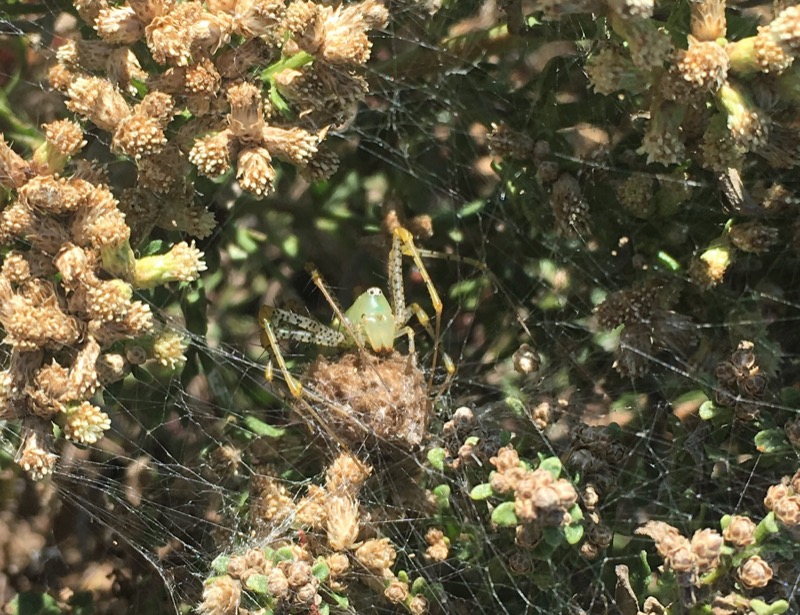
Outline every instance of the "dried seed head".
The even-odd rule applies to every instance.
[[[744,90],[730,83],[726,83],[717,91],[717,100],[727,112],[727,126],[734,143],[747,151],[754,151],[767,144],[769,118],[759,109],[754,105]]]
[[[69,85],[67,93],[70,99],[66,104],[70,110],[85,117],[102,130],[113,133],[122,121],[131,116],[131,110],[121,93],[110,81],[97,77],[78,77]]]
[[[716,91],[726,82],[729,65],[729,60],[724,48],[715,42],[702,42],[689,35],[689,48],[681,56],[677,63],[677,67],[684,82],[690,86],[693,91],[697,92]]]
[[[718,566],[724,541],[722,537],[716,531],[709,529],[704,529],[696,532],[693,536],[691,542],[691,549],[695,557],[698,573],[704,574],[712,570]]]
[[[741,548],[753,543],[755,540],[754,536],[756,525],[752,520],[747,517],[735,515],[731,517],[728,525],[723,531],[723,537],[726,541],[731,543],[735,546]]]
[[[310,582],[312,577],[312,568],[310,563],[303,561],[297,561],[291,563],[286,571],[286,577],[290,587],[294,589],[298,588]]]
[[[36,481],[40,480],[52,472],[58,459],[57,456],[44,449],[40,444],[40,436],[34,431],[30,431],[26,436],[24,442],[16,459],[19,466],[29,475],[32,480]]]
[[[513,130],[506,124],[493,124],[488,139],[488,147],[493,154],[500,157],[508,157],[516,159],[527,159],[532,157],[534,143],[531,137],[521,132]]]
[[[279,567],[274,567],[269,572],[267,576],[268,577],[267,584],[270,594],[279,600],[287,598],[289,596],[290,588],[288,580],[284,572]]]
[[[777,519],[785,526],[789,528],[796,529],[800,526],[800,494],[793,494],[782,498],[775,503],[773,510]]]
[[[734,246],[743,251],[754,253],[762,253],[767,251],[778,242],[778,229],[767,226],[759,222],[753,221],[734,225],[729,230],[729,235]]]
[[[79,124],[70,120],[58,120],[42,126],[48,144],[59,154],[66,157],[71,157],[78,153],[87,143],[83,138],[83,131]]]
[[[234,27],[239,34],[248,39],[267,35],[281,24],[286,12],[286,6],[284,0],[235,0],[235,10],[231,12],[234,18]]]
[[[520,460],[518,454],[511,445],[509,445],[499,450],[496,456],[490,458],[490,463],[495,466],[497,472],[502,474],[520,468]]]
[[[762,588],[766,586],[773,577],[773,571],[767,562],[759,556],[752,556],[742,563],[737,572],[737,576],[744,587],[748,589]]]
[[[372,468],[358,460],[352,453],[343,452],[332,461],[326,471],[326,491],[332,495],[344,495],[357,496],[362,486],[371,473]]]
[[[691,33],[698,41],[715,41],[726,36],[727,31],[725,10],[726,6],[726,0],[700,0],[691,3]]]
[[[637,174],[628,178],[617,188],[617,196],[621,204],[633,215],[638,218],[644,219],[648,218],[654,214],[656,207],[653,199],[654,193],[655,182],[651,176],[642,174]]]
[[[368,540],[355,551],[356,558],[360,563],[380,577],[386,576],[389,572],[396,558],[396,550],[387,537],[380,539],[372,539]]]
[[[394,578],[386,587],[384,591],[384,595],[390,603],[399,604],[403,604],[409,598],[409,590],[408,583],[402,582]]]
[[[426,615],[428,612],[428,603],[425,597],[421,594],[417,594],[412,598],[407,607],[411,615]]]
[[[335,174],[339,167],[340,161],[338,155],[326,147],[320,145],[317,151],[307,163],[300,171],[303,178],[310,183],[314,183],[327,180]]]
[[[240,142],[258,144],[261,140],[263,131],[265,127],[263,111],[263,104],[260,90],[253,84],[245,82],[230,87],[227,92],[227,97],[230,104],[231,111],[228,117],[229,128]]]
[[[643,91],[647,85],[646,79],[640,70],[636,68],[630,58],[613,47],[608,47],[593,55],[587,61],[585,67],[586,73],[595,92],[604,95],[609,95],[621,90],[636,92]]]
[[[784,426],[784,431],[791,445],[796,448],[800,448],[800,417],[796,417],[787,421]]]
[[[198,610],[201,615],[235,615],[238,611],[242,590],[240,582],[227,575],[213,578],[204,588],[203,595],[203,602],[199,605]]]
[[[115,45],[131,45],[137,42],[144,32],[144,25],[131,6],[124,5],[114,7],[102,8],[97,14],[94,24],[94,28],[102,39],[108,43]]]
[[[426,550],[426,557],[434,561],[440,562],[447,559],[449,552],[449,541],[441,530],[437,528],[430,528],[426,534],[426,541],[429,545]]]
[[[736,142],[727,127],[727,119],[722,115],[717,115],[712,118],[704,134],[701,149],[703,167],[721,173],[727,173],[729,168],[740,169],[743,162],[746,149]]]
[[[331,577],[335,578],[343,576],[348,571],[350,566],[348,556],[342,553],[333,553],[325,558],[329,568]]]
[[[589,234],[590,230],[589,226],[590,222],[588,202],[584,199],[579,183],[575,177],[567,173],[562,173],[551,187],[550,204],[555,218],[556,228],[559,233],[567,237],[582,236]]]
[[[308,163],[317,151],[318,143],[324,138],[325,130],[319,136],[300,128],[285,129],[272,126],[264,126],[261,137],[261,144],[268,150],[271,155],[296,165],[303,165]]]
[[[250,494],[251,498],[250,515],[254,521],[277,523],[288,517],[292,513],[294,508],[292,500],[284,486],[272,477],[264,475],[253,475],[251,479]]]
[[[237,171],[236,175],[240,185],[243,189],[259,197],[265,196],[274,190],[274,182],[276,178],[276,172],[271,163],[272,159],[268,150],[263,147],[246,147],[239,152],[237,160]]]
[[[237,147],[237,141],[231,130],[227,129],[220,132],[203,137],[196,140],[189,154],[189,161],[196,166],[201,174],[214,178],[226,173],[230,168],[231,162]]]
[[[360,517],[358,503],[354,498],[346,496],[333,496],[328,498],[326,502],[328,510],[327,519],[327,534],[330,547],[336,551],[350,550],[355,546],[359,532]]]
[[[640,154],[647,154],[647,164],[659,163],[667,166],[679,164],[685,156],[685,149],[682,138],[681,125],[684,115],[684,107],[678,103],[654,101],[649,122],[641,146],[636,152]]]
[[[64,426],[64,433],[67,438],[74,441],[85,444],[93,444],[97,442],[110,427],[110,420],[107,414],[101,411],[98,407],[94,406],[88,401],[84,401],[78,406],[67,411],[66,420]]]

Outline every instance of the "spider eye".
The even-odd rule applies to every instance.
[[[373,287],[368,289],[367,293],[372,296],[378,296],[382,294],[381,288]]]

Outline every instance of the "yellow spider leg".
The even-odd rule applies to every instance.
[[[263,332],[270,350],[281,372],[292,395],[296,398],[300,398],[303,391],[303,387],[290,373],[280,350],[278,340],[272,327],[269,317],[272,311],[270,306],[263,306],[259,311],[259,316],[261,321]],[[270,361],[265,372],[265,376],[270,379],[272,375],[272,366]]]
[[[511,294],[487,265],[478,259],[451,254],[420,248],[415,248],[420,257],[436,259],[467,264],[475,268],[488,278],[494,288],[499,291],[506,301],[514,310],[518,322],[525,333],[532,339],[533,335],[525,322],[525,317],[521,311],[516,307],[516,303]]]
[[[396,227],[393,233],[393,244],[392,251],[395,252],[395,246],[404,255],[410,256],[415,264],[426,285],[435,314],[434,341],[433,356],[431,368],[431,380],[437,364],[439,340],[441,329],[441,318],[443,307],[442,302],[426,268],[422,260],[420,252],[414,244],[412,233],[403,227]],[[393,287],[399,285],[393,279]],[[402,285],[402,272],[399,276]]]
[[[352,324],[346,317],[341,307],[338,302],[329,291],[320,272],[311,264],[307,264],[306,269],[310,276],[312,281],[325,298],[335,315],[340,324],[347,332],[350,337],[361,352],[365,354],[366,350],[363,339],[357,333]]]
[[[406,322],[413,315],[435,343],[436,339],[434,330],[430,323],[430,318],[423,308],[416,303],[414,303],[407,307],[403,322]],[[442,352],[442,361],[449,376],[455,375],[455,366],[451,358],[446,352]],[[413,352],[412,348],[409,352]]]

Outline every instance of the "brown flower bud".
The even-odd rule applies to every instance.
[[[795,528],[800,526],[800,494],[793,494],[782,498],[775,503],[773,510],[777,519],[784,525],[791,528]]]
[[[739,568],[737,572],[737,576],[745,588],[749,589],[762,588],[766,586],[773,577],[773,571],[767,562],[759,556],[754,556],[747,559]]]
[[[408,584],[395,579],[396,580],[391,581],[384,591],[384,595],[391,603],[400,604],[405,602],[409,595],[409,591]]]
[[[210,583],[205,586],[203,593],[203,600],[197,610],[203,615],[236,615],[240,601],[242,588],[240,582],[227,575],[214,578]]]
[[[290,589],[289,583],[285,574],[280,568],[274,567],[269,572],[267,576],[267,584],[270,594],[279,600],[288,597]]]
[[[723,532],[724,539],[737,547],[743,547],[753,543],[756,525],[752,520],[747,517],[737,515],[730,518],[729,524]]]
[[[723,537],[719,535],[716,531],[709,529],[705,529],[695,532],[691,541],[691,548],[694,555],[698,571],[702,574],[706,573],[715,568],[719,563],[721,552],[723,545]]]

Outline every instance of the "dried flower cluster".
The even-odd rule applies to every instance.
[[[722,361],[716,367],[717,386],[714,399],[718,405],[734,408],[736,416],[740,421],[752,421],[758,416],[767,385],[767,377],[758,365],[754,349],[754,344],[749,341],[741,341],[728,360]]]
[[[268,534],[283,523],[290,522],[303,537],[300,544],[268,551],[254,550],[226,559],[225,577],[209,579],[200,612],[235,615],[240,601],[227,598],[237,590],[261,593],[266,606],[291,609],[321,605],[320,583],[325,583],[329,591],[343,592],[347,590],[347,581],[357,580],[393,603],[404,605],[411,612],[421,615],[428,611],[425,597],[409,590],[407,576],[399,577],[392,571],[396,557],[395,547],[388,538],[363,538],[373,532],[366,523],[370,516],[359,501],[359,493],[373,470],[350,453],[341,453],[331,461],[326,470],[324,485],[309,484],[304,496],[295,499],[283,483],[265,471],[251,478],[250,495],[250,518],[258,532]],[[440,554],[444,538],[434,542]],[[294,557],[285,559],[286,548],[291,548]],[[363,575],[364,568],[371,574]]]
[[[28,162],[15,153],[0,136],[0,182],[11,198],[0,213],[0,242],[7,248],[0,270],[0,323],[5,333],[3,343],[10,348],[10,363],[2,375],[2,418],[22,420],[24,441],[17,458],[21,466],[37,480],[51,471],[57,458],[50,450],[51,421],[59,425],[65,437],[80,444],[95,444],[111,426],[109,416],[91,401],[102,386],[126,376],[131,362],[125,347],[135,342],[151,350],[142,352],[141,361],[155,357],[172,368],[183,361],[184,344],[170,333],[171,344],[164,344],[148,305],[134,298],[134,290],[154,287],[176,281],[192,281],[205,268],[200,251],[185,243],[176,244],[165,254],[136,258],[130,243],[131,231],[118,200],[97,173],[77,164],[74,172],[66,173],[68,162],[85,144],[81,127],[71,121],[57,121],[43,127],[47,139]]]
[[[654,353],[658,349],[670,348],[686,350],[693,342],[691,323],[688,318],[668,309],[670,300],[669,290],[661,281],[651,279],[633,288],[619,291],[611,294],[599,305],[596,311],[597,322],[602,329],[609,330],[622,326],[614,366],[621,375],[636,377],[647,373]]]
[[[723,537],[713,530],[708,529],[698,530],[690,540],[681,535],[678,529],[666,523],[659,521],[650,521],[636,530],[637,534],[650,537],[655,543],[658,552],[664,561],[666,568],[672,571],[682,579],[681,584],[697,584],[699,576],[710,572],[719,565],[724,541]]]
[[[389,13],[374,0],[335,7],[302,0],[215,0],[204,4],[194,1],[133,0],[115,5],[99,1],[77,1],[75,6],[100,39],[73,38],[58,49],[58,64],[51,70],[50,83],[68,96],[68,108],[112,135],[111,149],[134,160],[138,170],[137,198],[140,207],[153,209],[165,195],[176,202],[178,227],[193,226],[196,235],[209,232],[214,220],[207,211],[192,204],[191,182],[187,179],[188,161],[195,165],[201,174],[216,178],[235,167],[240,187],[260,198],[271,192],[278,177],[272,159],[279,159],[297,167],[310,182],[328,178],[337,168],[338,158],[322,145],[329,128],[347,120],[367,94],[367,84],[357,71],[369,58],[371,46],[366,33],[385,24]],[[137,96],[137,82],[146,83],[147,92],[137,104],[131,105],[125,95]],[[150,73],[141,66],[157,67]]]
[[[571,520],[568,510],[577,502],[578,496],[573,485],[566,479],[555,479],[549,471],[543,469],[527,470],[521,466],[519,457],[514,448],[509,446],[501,449],[490,461],[497,470],[490,475],[491,489],[497,494],[513,493],[516,518],[523,524],[534,524],[544,527],[554,527],[569,524]]]
[[[779,134],[786,129],[795,130],[780,120],[772,108],[769,114],[754,101],[768,99],[764,92],[750,91],[744,79],[758,73],[769,74],[769,79],[759,81],[759,88],[766,86],[783,95],[787,93],[786,84],[796,80],[792,64],[798,49],[796,34],[800,14],[795,7],[786,8],[768,25],[760,27],[757,35],[725,44],[726,29],[725,2],[704,0],[694,4],[687,49],[674,49],[668,37],[646,17],[624,17],[612,8],[609,17],[614,32],[629,46],[626,55],[617,48],[607,48],[592,56],[587,65],[587,72],[596,91],[607,95],[622,91],[637,94],[651,92],[650,119],[639,153],[647,156],[648,163],[676,164],[693,155],[706,168],[723,171],[732,166],[740,168],[746,153],[754,152],[767,156],[772,149],[778,147]],[[718,110],[704,119],[705,132],[697,132],[695,116],[708,100],[714,102]],[[784,160],[785,167],[796,165],[797,157]]]
[[[785,529],[794,540],[800,539],[800,470],[791,477],[786,477],[779,483],[770,487],[764,499],[766,509],[772,511],[781,528]]]

